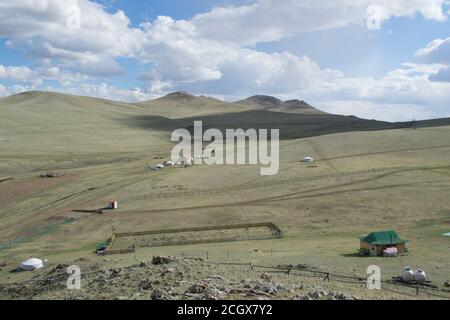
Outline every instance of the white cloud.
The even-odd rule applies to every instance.
[[[104,83],[100,84],[89,84],[83,83],[78,86],[74,87],[67,87],[62,89],[58,91],[70,94],[81,95],[102,98],[117,101],[134,102],[148,100],[153,99],[159,97],[158,95],[154,95],[146,92],[138,88],[134,89],[123,89],[108,85]]]
[[[217,96],[232,97],[262,93],[310,99],[342,99],[406,105],[418,105],[436,103],[435,108],[441,110],[441,105],[450,99],[447,86],[430,82],[428,77],[440,71],[441,65],[405,65],[379,79],[346,77],[340,70],[322,69],[315,61],[305,56],[296,56],[290,53],[266,53],[246,47],[262,42],[273,41],[299,33],[322,29],[342,27],[351,24],[360,24],[363,28],[370,15],[369,7],[374,1],[326,1],[319,4],[309,0],[300,1],[288,0],[281,5],[274,0],[262,0],[250,5],[238,7],[221,7],[204,14],[197,15],[191,21],[175,21],[168,17],[160,17],[153,22],[143,25],[147,41],[140,54],[141,59],[152,64],[151,70],[141,76],[141,80],[149,81],[150,93],[155,88],[160,92],[180,89]],[[382,22],[392,17],[411,17],[419,13],[427,19],[442,21],[448,19],[442,10],[443,1],[439,0],[377,1],[375,14],[381,27]]]
[[[56,87],[48,86],[42,86],[38,87],[31,85],[15,85],[7,87],[0,84],[0,97],[2,97],[20,93],[33,90],[55,91],[68,94],[87,96],[100,98],[117,101],[132,102],[143,101],[157,98],[161,96],[159,95],[152,94],[138,88],[132,89],[124,89],[115,87],[104,83],[100,84],[92,84],[82,83],[75,86]]]
[[[340,0],[326,0],[318,2],[314,0],[284,0],[282,5],[276,0],[260,0],[251,5],[219,7],[209,12],[197,15],[191,21],[175,21],[167,17],[160,17],[154,23],[143,24],[141,28],[131,28],[129,18],[121,10],[113,14],[107,12],[100,4],[86,0],[18,0],[14,1],[1,1],[0,6],[0,36],[9,39],[8,46],[26,51],[31,56],[42,59],[50,59],[54,65],[61,67],[76,67],[84,74],[104,76],[116,75],[124,72],[114,59],[118,57],[139,57],[159,64],[158,70],[148,76],[155,78],[179,77],[181,81],[200,81],[219,78],[222,74],[215,67],[214,55],[222,54],[224,49],[231,50],[263,42],[276,41],[300,33],[324,29],[337,28],[352,24],[364,25],[367,19],[373,18],[367,10],[373,4],[373,0]],[[425,18],[442,21],[447,18],[441,7],[445,0],[378,0],[376,5],[377,19],[384,21],[391,17],[412,16],[420,12]],[[177,59],[164,57],[166,53],[181,52],[185,46],[184,56],[177,55]],[[185,59],[185,63],[171,63]],[[206,57],[202,64],[198,62]]]
[[[8,66],[6,67],[2,65],[0,65],[0,78],[4,78],[14,80],[27,81],[32,73],[32,70],[26,67],[22,66]]]
[[[0,97],[7,96],[11,95],[28,91],[34,90],[37,88],[36,87],[29,85],[14,85],[6,87],[7,86],[0,85]]]
[[[434,40],[427,45],[427,47],[420,49],[416,52],[416,57],[423,61],[427,63],[433,63],[450,64],[450,37],[445,39],[438,39]]]
[[[368,20],[377,22],[375,28],[379,28],[383,22],[393,17],[412,17],[419,12],[425,19],[443,21],[448,18],[443,11],[444,0],[380,0],[376,1],[370,0],[325,0],[321,1],[313,0],[285,0],[281,3],[277,0],[260,0],[251,5],[236,7],[220,7],[206,13],[195,16],[192,21],[199,33],[205,38],[231,42],[243,45],[253,45],[260,42],[276,41],[299,33],[343,27],[352,24],[366,25]]]
[[[45,80],[52,80],[56,81],[65,86],[73,84],[75,82],[79,82],[89,80],[89,77],[78,73],[72,73],[66,70],[63,70],[58,67],[53,66],[45,66],[39,67],[34,70],[24,66],[6,66],[0,65],[0,78],[19,81],[27,83],[34,86],[38,86],[42,84]]]
[[[441,66],[435,72],[431,73],[429,77],[430,81],[443,82],[450,82],[450,37],[445,39],[437,39],[432,41],[424,48],[419,49],[416,53],[416,57],[423,63],[431,63],[438,64]]]
[[[112,14],[107,13],[100,5],[88,0],[17,0],[15,1],[1,1],[0,6],[0,37],[8,38],[8,46],[24,50],[33,57],[51,59],[54,65],[69,67],[76,67],[86,74],[107,75],[117,74],[122,71],[113,58],[124,56],[132,56],[139,48],[143,39],[141,30],[128,27],[130,22],[122,11]]]

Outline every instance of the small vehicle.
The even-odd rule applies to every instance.
[[[105,254],[107,251],[108,247],[106,245],[102,245],[98,247],[97,246],[96,253],[96,254],[100,254],[98,255]]]

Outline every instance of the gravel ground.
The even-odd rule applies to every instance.
[[[272,272],[248,265],[220,265],[197,259],[193,259],[156,256],[150,261],[124,267],[107,268],[100,262],[93,262],[88,259],[74,261],[82,270],[81,290],[67,290],[67,265],[50,266],[40,271],[29,281],[20,283],[0,286],[0,299],[13,299],[62,300],[67,299],[90,300],[104,299],[113,300],[220,300],[229,299],[262,300],[274,299],[289,300],[317,300],[321,299],[342,300],[383,299],[432,299],[437,297],[422,294],[417,297],[411,288],[395,287],[391,285],[384,290],[368,290],[364,288],[364,281],[352,281],[346,282],[333,280],[325,281],[319,277],[310,277],[300,270],[306,266],[296,266],[288,276],[285,272]],[[309,270],[315,267],[307,266]]]

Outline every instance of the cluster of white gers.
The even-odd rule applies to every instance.
[[[261,165],[261,175],[276,175],[279,170],[279,129],[270,129],[270,137],[268,129],[248,129],[244,131],[243,129],[225,129],[225,139],[224,135],[220,129],[211,128],[203,132],[203,125],[202,121],[194,121],[194,137],[188,129],[178,129],[174,130],[171,137],[171,141],[179,143],[172,149],[171,158],[175,163],[180,157],[187,158],[193,158],[195,164],[220,165]],[[204,145],[205,141],[207,144],[206,148]]]

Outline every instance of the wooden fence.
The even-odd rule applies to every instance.
[[[448,169],[450,166],[398,166],[394,167],[384,167],[356,170],[347,170],[335,172],[336,171],[320,174],[296,176],[284,178],[274,178],[255,183],[247,183],[226,187],[214,188],[214,187],[189,191],[155,193],[132,196],[131,199],[136,200],[163,199],[172,198],[190,197],[206,195],[249,190],[270,187],[287,184],[293,184],[302,183],[310,181],[318,181],[343,177],[347,177],[371,174],[382,174],[392,172],[403,172],[436,169]]]
[[[269,232],[263,235],[236,235],[212,237],[204,239],[196,238],[198,239],[158,240],[154,240],[148,244],[140,245],[140,247],[156,247],[178,245],[187,245],[213,243],[229,242],[258,240],[281,239],[283,235],[279,227],[272,222],[263,222],[259,223],[237,224],[190,228],[168,229],[147,231],[114,233],[111,238],[107,241],[108,246],[105,254],[111,254],[130,253],[135,251],[135,247],[121,250],[113,250],[113,245],[119,238],[155,235],[176,234],[190,232],[218,231],[221,230],[233,230],[259,228],[267,228]]]

